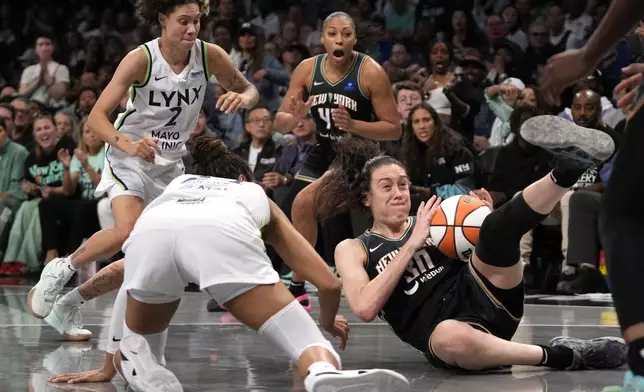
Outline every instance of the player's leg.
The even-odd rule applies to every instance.
[[[112,209],[116,224],[114,228],[102,230],[93,235],[73,254],[67,258],[54,259],[44,268],[39,281],[29,293],[28,298],[28,304],[33,314],[37,317],[44,318],[49,314],[58,295],[62,292],[63,288],[78,268],[87,263],[112,256],[118,252],[129,235],[144,208],[143,195],[135,196],[128,194],[122,194],[112,200]]]
[[[495,290],[496,296],[510,298],[523,298],[523,265],[520,261],[519,243],[522,235],[529,231],[549,214],[568,190],[586,170],[609,158],[614,149],[614,143],[606,134],[577,127],[573,123],[550,116],[540,116],[527,121],[522,128],[522,137],[532,144],[547,148],[557,156],[557,163],[552,173],[527,187],[523,192],[487,217],[482,227],[476,249],[472,257],[472,275],[482,281],[482,285]],[[587,341],[575,339],[555,339],[547,346],[520,345],[479,331],[466,324],[449,319],[449,325],[437,325],[430,340],[431,351],[439,358],[447,363],[470,369],[481,369],[503,365],[526,364],[540,365],[563,369],[606,366],[611,367],[624,361],[625,350],[623,344],[615,339],[605,338]],[[517,320],[523,314],[522,301],[499,301],[491,297],[501,307]],[[485,291],[488,296],[494,296],[490,289]],[[460,345],[462,341],[468,343],[466,347]]]
[[[121,259],[100,270],[88,280],[76,288],[64,295],[60,295],[57,297],[51,312],[45,319],[47,323],[58,331],[62,336],[64,340],[89,340],[92,336],[91,332],[83,328],[83,323],[80,311],[81,305],[85,302],[117,289],[123,284],[124,260]]]
[[[641,164],[644,141],[644,95],[640,95],[629,118],[619,152],[615,159],[610,180],[606,186],[600,210],[599,225],[601,240],[604,249],[613,298],[624,338],[629,346],[629,358],[628,362],[630,370],[626,377],[624,391],[644,390],[644,306],[640,303],[644,295],[644,286],[641,281],[644,276],[644,265],[640,257],[642,244],[644,240],[644,211],[637,207],[642,198],[644,179],[644,169]],[[644,94],[640,85],[640,94]],[[633,389],[628,389],[630,384]]]
[[[280,348],[288,355],[290,359],[297,362],[300,374],[305,378],[306,391],[334,391],[375,390],[400,391],[409,389],[408,384],[404,377],[394,372],[382,369],[353,371],[341,371],[341,359],[330,343],[322,334],[312,319],[293,297],[282,283],[257,286],[225,303],[225,307],[240,321],[254,330]],[[212,287],[212,294],[216,296],[217,288]]]

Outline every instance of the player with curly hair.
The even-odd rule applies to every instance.
[[[185,143],[195,127],[202,106],[208,80],[214,75],[228,92],[218,99],[216,107],[223,112],[232,113],[241,108],[252,108],[259,99],[258,91],[235,67],[226,52],[220,47],[197,39],[202,16],[208,14],[208,0],[136,0],[136,13],[142,23],[161,25],[161,36],[140,46],[126,55],[119,65],[112,79],[101,95],[89,116],[88,125],[108,145],[106,153],[106,167],[96,191],[98,195],[106,194],[110,199],[116,227],[97,232],[69,257],[55,259],[45,266],[40,280],[27,296],[31,312],[44,319],[68,339],[86,340],[91,338],[91,332],[82,328],[78,307],[85,300],[78,289],[62,296],[63,288],[75,271],[91,262],[111,257],[120,250],[145,206],[161,194],[171,181],[185,172],[181,158],[186,152]],[[122,314],[112,326],[108,352],[115,353],[120,337],[127,293],[119,292],[113,312]],[[123,262],[119,260],[100,280],[104,291],[121,287]],[[113,125],[108,119],[126,92],[129,96],[126,111],[120,114]],[[107,358],[106,367],[111,368],[111,358]]]

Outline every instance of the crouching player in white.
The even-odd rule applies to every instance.
[[[163,358],[166,332],[188,282],[194,282],[211,295],[240,321],[258,332],[280,348],[294,361],[298,361],[307,391],[352,391],[363,390],[408,391],[410,386],[403,376],[390,370],[342,371],[340,357],[322,334],[308,314],[281,282],[265,252],[265,242],[272,245],[289,266],[319,289],[321,326],[333,336],[341,337],[343,349],[350,331],[347,321],[337,314],[341,293],[341,284],[311,246],[294,228],[283,213],[266,195],[263,189],[252,181],[252,173],[240,157],[227,150],[223,142],[214,138],[202,137],[196,141],[192,149],[197,175],[183,175],[172,181],[161,195],[145,209],[125,245],[125,277],[123,286],[128,294],[123,338],[114,360],[117,369],[135,391],[183,391],[175,375],[160,365],[156,358]]]

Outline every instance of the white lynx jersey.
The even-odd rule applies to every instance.
[[[270,222],[270,208],[268,198],[263,188],[255,183],[223,178],[193,175],[183,175],[174,179],[165,189],[162,194],[149,204],[142,214],[140,220],[147,220],[150,216],[167,217],[175,217],[174,225],[179,225],[175,218],[181,217],[193,224],[207,223],[211,225],[219,225],[227,227],[244,226],[252,231],[260,230]]]
[[[158,38],[140,46],[148,58],[146,77],[141,83],[131,85],[126,111],[120,114],[115,123],[115,128],[134,141],[147,137],[155,137],[159,139],[158,144],[163,158],[174,161],[180,159],[185,153],[185,143],[194,129],[203,103],[207,82],[209,77],[206,43],[197,38],[191,51],[189,63],[180,74],[175,74],[161,54]],[[116,158],[125,153],[109,148],[108,153]]]

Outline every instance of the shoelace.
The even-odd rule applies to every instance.
[[[47,298],[51,298],[52,296],[58,292],[63,285],[60,284],[61,279],[64,275],[64,271],[61,268],[57,274],[53,273],[51,273],[46,276],[55,278],[55,282],[54,282],[46,287],[44,291],[45,295],[45,301],[48,302],[53,302],[51,301],[47,301]]]
[[[83,320],[82,315],[80,311],[80,305],[76,306],[70,306],[70,312],[68,315],[67,320],[65,320],[66,327],[67,326],[73,326],[73,327],[78,329],[82,329],[83,325]]]

